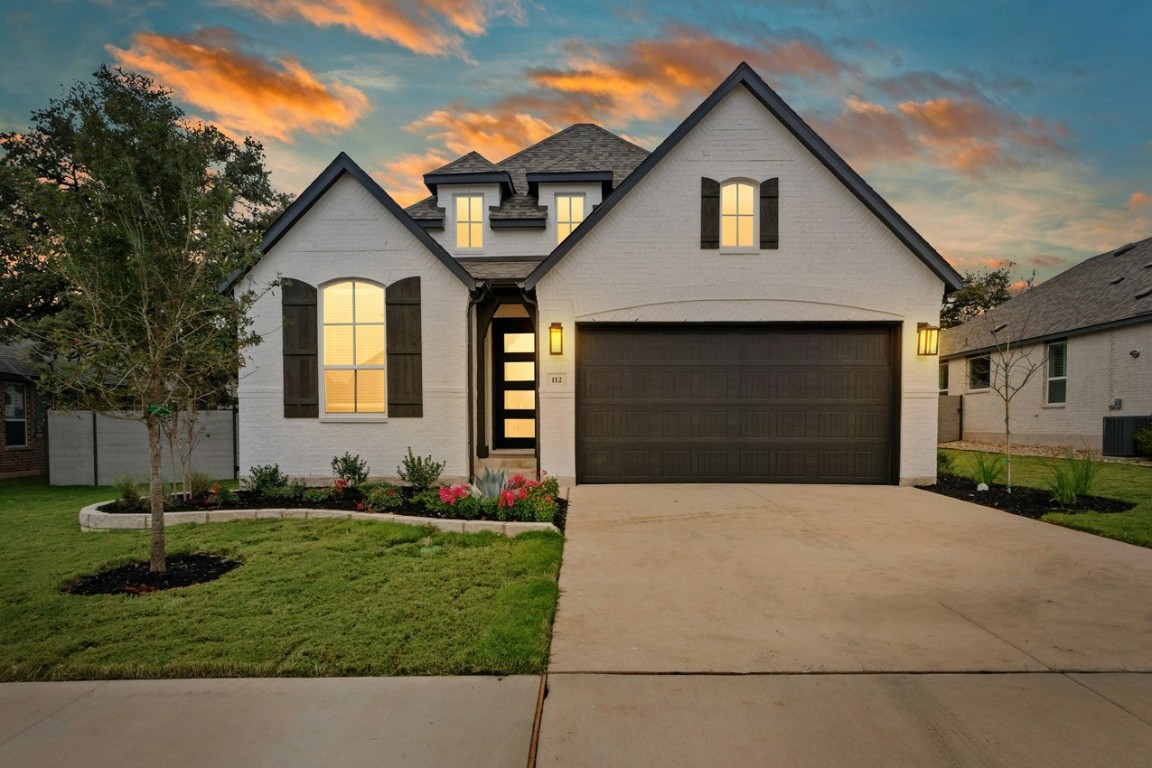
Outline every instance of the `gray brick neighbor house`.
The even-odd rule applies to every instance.
[[[283,276],[285,285],[259,300],[252,317],[265,342],[251,351],[239,385],[239,466],[274,463],[295,477],[326,476],[333,455],[358,452],[380,475],[389,475],[407,449],[446,461],[445,478],[469,478],[485,465],[540,470],[577,482],[746,482],[915,483],[935,477],[938,357],[917,355],[917,326],[938,324],[941,298],[960,285],[960,276],[747,65],[741,65],[652,153],[594,125],[576,124],[498,163],[473,152],[423,176],[431,196],[404,210],[347,155],[337,157],[266,234],[263,259],[243,279],[261,285]]]

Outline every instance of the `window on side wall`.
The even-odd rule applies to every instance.
[[[24,384],[17,382],[5,382],[3,386],[3,395],[5,438],[5,447],[10,448],[19,448],[27,446],[27,406],[26,397],[27,391]]]
[[[585,219],[585,202],[584,195],[556,195],[555,204],[557,215],[557,244],[563,242],[574,229]]]
[[[1067,392],[1067,341],[1048,343],[1047,348],[1047,365],[1046,404],[1065,404]]]
[[[458,248],[478,249],[483,247],[483,195],[459,195],[455,197],[456,219],[456,244]]]
[[[720,245],[722,249],[737,248],[756,248],[755,236],[756,200],[754,184],[743,181],[732,181],[721,185],[720,202],[721,219],[720,234]]]
[[[947,395],[949,391],[949,365],[946,361],[939,364],[939,379],[938,383],[939,389],[939,394],[943,395]]]
[[[991,366],[989,356],[982,356],[968,359],[968,388],[970,391],[985,390],[990,387]]]
[[[327,285],[322,290],[322,327],[323,412],[331,414],[346,414],[357,413],[384,414],[386,410],[386,377],[385,292],[383,287],[366,281],[349,280]]]

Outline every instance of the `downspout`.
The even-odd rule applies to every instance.
[[[467,386],[466,413],[468,429],[468,475],[466,482],[471,483],[475,475],[475,456],[476,452],[474,400],[474,332],[474,308],[483,298],[488,288],[486,283],[480,282],[476,290],[470,291],[470,298],[466,308],[467,362]]]
[[[540,418],[540,398],[541,364],[539,330],[539,309],[537,300],[529,294],[529,290],[522,281],[517,286],[523,303],[532,307],[531,315],[533,322],[533,330],[536,360],[536,384],[535,397],[536,401],[535,418],[535,433],[536,437],[534,451],[537,479],[542,478],[541,456],[540,449],[541,441]]]

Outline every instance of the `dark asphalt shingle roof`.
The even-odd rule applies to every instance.
[[[523,193],[528,189],[526,173],[539,171],[562,172],[612,171],[612,187],[619,185],[649,155],[648,151],[594,124],[580,123],[571,126],[495,164],[480,165],[489,162],[477,153],[472,152],[429,174],[490,172],[494,170],[508,172],[517,193],[504,199],[499,209],[493,209],[491,219],[522,219],[547,218],[547,209],[537,205],[535,199]],[[437,206],[435,197],[428,197],[407,208],[407,212],[415,219],[443,219],[445,210]]]
[[[6,343],[0,343],[0,375],[9,377],[16,376],[24,378],[33,378],[34,370],[29,359],[29,351],[31,347],[31,342],[25,341],[17,341]]]
[[[488,259],[460,259],[460,262],[473,277],[479,280],[485,280],[499,282],[516,282],[522,280],[536,268],[544,259],[540,257],[535,259],[504,260]]]
[[[999,342],[1052,338],[1089,332],[1097,328],[1133,322],[1152,321],[1152,237],[1136,243],[1126,251],[1121,247],[1090,258],[992,310],[957,327],[942,330],[939,352],[943,358],[992,348]],[[1002,324],[1006,326],[993,337],[992,330]]]

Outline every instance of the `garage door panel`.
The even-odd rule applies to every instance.
[[[580,482],[890,482],[892,471],[893,330],[890,326],[582,326],[577,333],[577,469]]]

